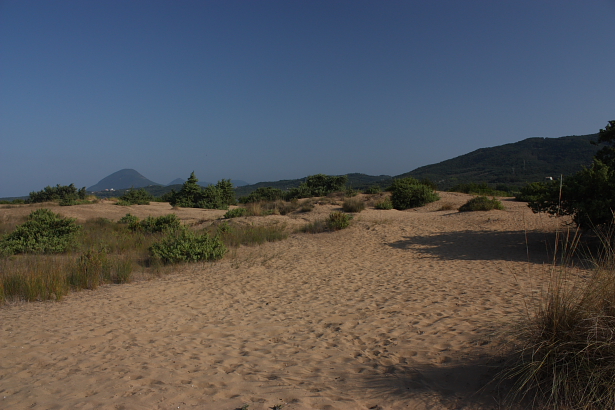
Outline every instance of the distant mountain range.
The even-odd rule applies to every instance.
[[[479,183],[485,182],[493,186],[504,184],[511,187],[524,185],[529,182],[543,181],[547,177],[557,178],[560,174],[570,175],[591,164],[593,157],[600,147],[590,143],[598,139],[598,134],[555,138],[530,138],[514,143],[481,149],[435,164],[424,166],[394,177],[386,175],[373,176],[357,173],[348,174],[348,185],[355,189],[363,189],[372,185],[388,186],[393,178],[399,178],[411,176],[420,179],[427,178],[436,183],[439,190],[446,190],[457,184],[474,182]],[[155,196],[159,196],[174,189],[178,191],[185,180],[180,178],[175,179],[168,185],[162,185],[150,180],[133,169],[123,169],[106,177],[86,189],[102,197],[111,196],[120,196],[126,189],[143,187]],[[299,186],[306,178],[260,183],[250,185],[240,180],[232,180],[238,197],[246,195],[260,187],[270,186],[284,190]],[[211,183],[199,181],[205,187]]]

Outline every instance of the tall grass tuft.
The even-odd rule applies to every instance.
[[[548,279],[548,285],[535,312],[522,322],[518,329],[517,348],[508,367],[500,376],[506,379],[515,381],[515,388],[510,396],[511,401],[531,396],[535,404],[548,408],[585,409],[615,409],[615,253],[612,247],[612,237],[602,237],[604,254],[595,263],[595,267],[588,278],[575,277],[567,267],[554,264]],[[569,243],[575,250],[578,237],[574,237]]]
[[[361,198],[354,197],[350,197],[352,198],[345,199],[342,205],[342,208],[344,212],[349,212],[356,213],[360,212],[365,209],[365,204]]]

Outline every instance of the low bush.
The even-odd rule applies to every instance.
[[[219,237],[227,247],[238,247],[242,245],[246,246],[259,245],[268,242],[272,242],[282,240],[288,238],[288,232],[285,224],[256,225],[234,224],[228,224],[224,225],[220,224],[217,229]]]
[[[246,216],[248,214],[248,210],[245,208],[236,208],[227,211],[224,216],[225,219],[229,219],[233,218]]]
[[[122,217],[118,220],[118,224],[134,224],[139,222],[139,218],[136,216],[132,215],[129,213],[126,214],[126,215]]]
[[[432,187],[422,184],[416,179],[410,177],[394,180],[391,186],[391,201],[394,208],[398,210],[403,210],[423,206],[429,203],[436,201],[440,198],[439,196]]]
[[[221,259],[227,251],[226,247],[218,236],[211,236],[206,233],[198,234],[185,228],[181,228],[170,232],[159,242],[155,243],[150,247],[150,251],[153,257],[159,259],[165,264],[173,264],[187,262],[207,261]]]
[[[349,212],[356,213],[360,212],[365,209],[365,203],[359,198],[354,197],[356,198],[349,198],[343,201],[342,208],[344,212]]]
[[[315,206],[313,201],[311,200],[306,200],[300,204],[299,211],[302,212],[311,212],[314,208]]]
[[[240,203],[249,203],[267,201],[276,201],[284,198],[284,193],[281,189],[270,187],[260,187],[255,190],[248,195],[241,198],[239,200]]]
[[[495,198],[490,199],[485,196],[479,196],[471,199],[459,208],[459,212],[480,211],[500,210],[504,210],[504,207],[500,201]]]
[[[17,226],[14,231],[4,236],[0,241],[0,254],[9,255],[19,253],[60,253],[65,252],[74,246],[76,237],[81,228],[72,218],[65,218],[47,209],[42,208],[34,211],[29,215],[27,221],[21,225]]]

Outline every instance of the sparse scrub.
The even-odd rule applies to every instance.
[[[479,196],[471,199],[459,208],[459,212],[481,211],[500,210],[504,210],[504,207],[500,201],[495,198],[490,199],[485,196]]]
[[[438,200],[439,196],[431,186],[424,185],[414,178],[409,177],[409,178],[398,179],[394,180],[391,186],[391,201],[394,208],[399,210],[403,210],[423,206],[427,204]]]
[[[118,220],[118,224],[132,224],[137,223],[139,222],[139,218],[136,216],[132,215],[129,213],[126,214],[126,215],[122,217]]]
[[[219,225],[217,230],[221,240],[227,247],[238,247],[242,245],[246,246],[262,244],[266,242],[270,242],[282,240],[288,238],[288,232],[285,224],[256,225],[252,224],[248,225],[244,224],[227,224],[225,225]]]
[[[311,212],[314,208],[315,206],[313,201],[311,200],[306,200],[300,204],[299,211],[302,212]]]
[[[380,185],[373,185],[364,190],[364,193],[372,195],[381,193],[382,191],[382,187],[381,189]]]
[[[140,221],[136,221],[129,223],[128,227],[133,231],[141,231],[149,233],[164,232],[162,231],[178,229],[181,225],[179,218],[174,214],[169,214],[156,217],[149,216],[145,219]]]
[[[356,213],[360,212],[365,209],[365,204],[362,199],[355,197],[354,198],[350,198],[346,199],[343,203],[342,208],[344,212],[349,212]]]

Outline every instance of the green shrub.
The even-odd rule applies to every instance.
[[[280,189],[269,187],[259,187],[248,195],[241,198],[239,202],[244,203],[249,203],[265,201],[276,201],[284,198],[284,192]]]
[[[237,208],[230,210],[225,213],[224,218],[229,219],[238,217],[242,217],[247,215],[248,211],[246,208]]]
[[[344,190],[344,187],[348,179],[346,175],[342,176],[330,176],[322,174],[315,174],[317,175],[308,176],[305,182],[298,187],[290,189],[286,194],[286,199],[300,198],[319,197],[325,196],[330,193]]]
[[[347,187],[344,194],[346,196],[344,197],[350,198],[354,197],[359,194],[359,191],[350,187]]]
[[[311,212],[314,208],[315,206],[313,201],[311,200],[306,200],[300,204],[299,211],[302,212]]]
[[[333,211],[329,216],[327,220],[327,226],[329,230],[334,231],[344,229],[350,226],[350,221],[352,220],[352,216],[338,211]]]
[[[162,261],[163,263],[168,264],[214,260],[221,259],[227,251],[227,249],[218,236],[211,237],[207,234],[197,234],[185,228],[170,231],[160,242],[155,243],[150,247],[150,251],[153,257]]]
[[[31,192],[29,195],[28,203],[36,203],[54,201],[64,201],[67,205],[70,201],[85,200],[86,196],[86,188],[84,187],[78,190],[73,184],[66,186],[58,185],[54,187],[48,186],[42,190],[37,192]]]
[[[342,205],[342,208],[344,212],[351,212],[356,213],[360,212],[365,209],[365,203],[359,198],[354,197],[356,198],[349,198],[344,201]]]
[[[495,209],[500,210],[504,210],[504,207],[500,201],[495,198],[490,199],[484,196],[479,196],[471,199],[459,208],[459,212],[480,211],[489,211]]]
[[[121,217],[118,221],[119,224],[134,224],[139,222],[139,218],[136,216],[132,215],[129,213],[128,212],[125,216]]]
[[[364,190],[364,193],[367,194],[377,194],[383,191],[380,185],[373,185]]]
[[[127,191],[119,198],[118,205],[126,206],[131,205],[149,205],[151,201],[155,198],[143,188],[134,190],[136,189],[131,189]]]
[[[69,218],[64,218],[47,209],[42,208],[34,211],[28,216],[28,220],[23,224],[16,227],[14,231],[4,236],[0,242],[0,254],[31,253],[60,253],[65,252],[74,245],[77,233],[80,231],[81,227],[75,223],[75,219]]]
[[[393,205],[390,199],[389,197],[385,198],[381,201],[378,202],[374,205],[375,209],[384,210],[389,210],[393,209]]]
[[[174,214],[162,215],[164,216],[155,217],[149,216],[145,219],[139,222],[135,222],[129,223],[129,229],[136,231],[141,231],[145,232],[150,233],[162,232],[166,230],[172,230],[180,228],[181,224],[179,218]]]
[[[422,184],[414,178],[409,177],[409,178],[398,179],[394,180],[391,186],[391,201],[394,208],[399,210],[403,210],[411,208],[420,207],[439,199],[439,195],[430,187]]]

